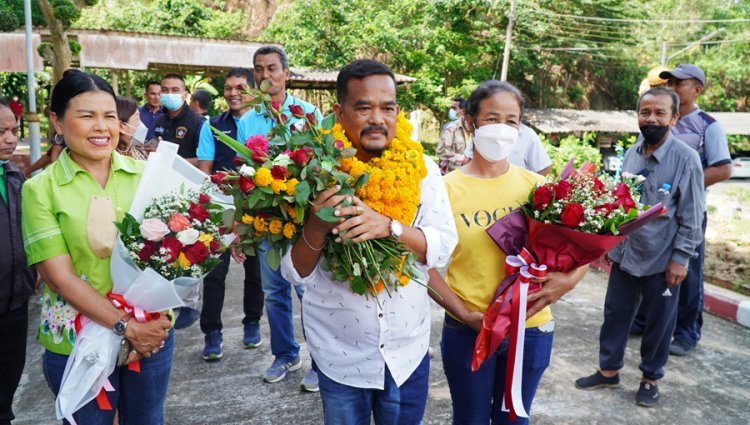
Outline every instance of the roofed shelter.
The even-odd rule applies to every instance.
[[[524,111],[524,121],[528,121],[530,126],[545,134],[558,133],[599,132],[639,133],[636,111],[630,110],[625,111],[611,110],[603,111],[563,109],[529,109]],[[750,112],[709,112],[724,128],[728,135],[741,135],[750,136]]]
[[[82,48],[77,60],[81,68],[101,68],[114,70],[112,84],[117,85],[117,70],[155,71],[162,73],[180,73],[199,74],[209,76],[222,75],[234,67],[252,68],[252,59],[256,50],[267,44],[233,40],[102,30],[81,30],[71,29],[67,31],[68,38],[78,41]],[[26,71],[24,37],[24,32],[0,33],[0,51],[4,52],[0,61],[0,71],[21,72]],[[312,70],[300,68],[290,68],[289,89],[334,89],[338,70]],[[36,48],[49,37],[47,30],[41,30],[33,35],[34,57],[35,70],[39,71],[43,69],[42,59],[36,52]],[[396,74],[396,82],[400,85],[416,81],[413,77]]]

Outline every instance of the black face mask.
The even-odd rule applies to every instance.
[[[643,136],[646,143],[650,145],[655,145],[662,141],[662,140],[669,130],[670,128],[669,126],[649,125],[643,125],[645,126],[640,126],[640,130]]]

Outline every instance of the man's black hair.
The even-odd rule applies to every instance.
[[[229,70],[226,75],[224,79],[228,79],[231,77],[237,77],[246,79],[247,84],[251,87],[255,86],[254,76],[252,71],[246,68],[240,67],[236,67]]]
[[[209,110],[213,99],[211,93],[206,90],[202,89],[196,89],[194,93],[191,94],[191,101],[197,101],[200,107],[205,110]]]
[[[182,75],[174,73],[168,73],[162,77],[162,81],[168,79],[177,79],[181,81],[184,89],[187,90],[187,87],[184,79]]]
[[[680,106],[679,98],[675,91],[669,87],[659,86],[650,89],[644,93],[639,98],[637,102],[636,108],[636,112],[640,111],[641,100],[647,95],[657,96],[658,95],[666,95],[670,97],[672,101],[671,111],[674,116],[679,112],[679,104]]]
[[[9,104],[6,98],[2,96],[0,96],[0,107],[2,107],[10,109]]]
[[[160,82],[154,80],[150,80],[146,82],[145,87],[146,91],[148,91],[148,88],[153,85],[159,86],[159,87],[161,86]]]
[[[276,54],[279,56],[282,67],[285,70],[289,68],[288,57],[286,53],[283,48],[276,46],[271,45],[263,46],[256,50],[253,56],[253,64],[254,66],[257,56],[261,55]]]
[[[396,83],[395,76],[391,69],[386,65],[378,61],[367,59],[362,59],[353,61],[342,68],[339,72],[336,83],[336,91],[337,101],[340,105],[344,104],[348,94],[348,82],[352,79],[356,79],[360,80],[373,75],[385,75],[390,77],[396,88]]]
[[[461,109],[465,109],[466,105],[466,99],[460,96],[457,96],[453,98],[454,103],[455,102],[458,102],[460,110]]]

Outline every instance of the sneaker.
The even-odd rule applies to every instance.
[[[676,341],[673,341],[670,345],[669,354],[679,357],[684,356],[693,348]]]
[[[311,369],[306,375],[301,382],[301,387],[304,391],[311,392],[319,392],[318,375],[316,371]]]
[[[198,310],[186,307],[180,308],[179,314],[175,320],[174,327],[176,329],[183,329],[189,327],[195,323],[199,316],[199,312]]]
[[[608,378],[602,375],[600,371],[598,371],[592,375],[587,377],[581,378],[575,381],[576,388],[584,390],[591,390],[601,388],[615,388],[619,387],[619,374],[612,377]]]
[[[263,376],[263,380],[268,383],[274,383],[283,379],[288,372],[299,370],[302,366],[300,357],[298,356],[290,361],[276,358],[271,366],[266,370]]]
[[[262,337],[260,331],[259,323],[248,323],[244,325],[244,330],[243,345],[248,349],[252,349],[256,348],[260,346],[262,342]]]
[[[641,382],[638,391],[636,395],[636,405],[644,407],[652,407],[656,405],[659,399],[659,393],[657,385],[653,385],[647,382]]]
[[[202,358],[206,361],[216,361],[220,360],[223,356],[222,350],[223,342],[222,333],[218,330],[214,330],[204,335],[205,345],[202,354]]]

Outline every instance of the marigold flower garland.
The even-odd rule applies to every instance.
[[[389,147],[383,151],[381,155],[365,163],[354,157],[342,159],[340,170],[350,175],[355,179],[365,173],[369,173],[369,178],[366,184],[356,190],[356,195],[375,211],[394,219],[406,225],[410,225],[414,220],[420,200],[420,183],[427,173],[421,144],[411,140],[412,125],[401,112],[398,116],[396,133]],[[337,123],[333,128],[331,133],[338,140],[342,141],[346,149],[353,146],[347,138],[341,124]]]

